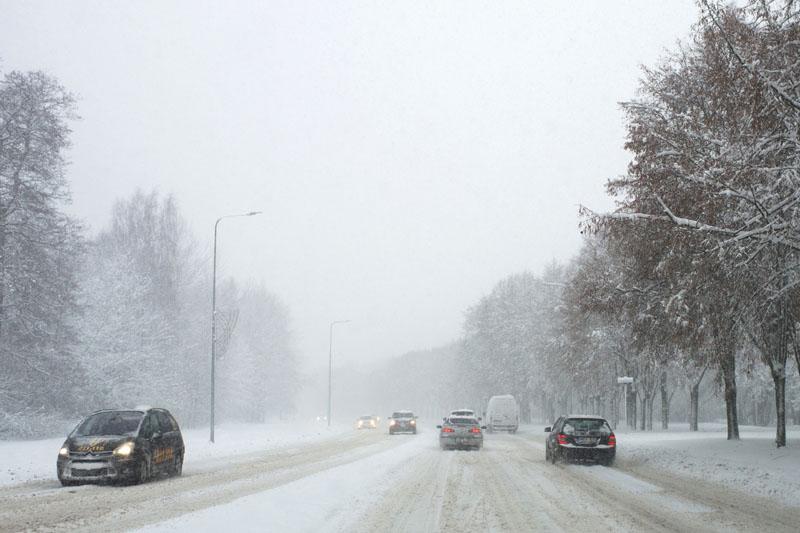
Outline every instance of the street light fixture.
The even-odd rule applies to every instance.
[[[343,320],[339,321],[335,321],[330,324],[329,354],[329,369],[328,392],[328,401],[327,420],[327,424],[330,428],[331,420],[331,395],[332,373],[332,338],[333,326],[337,324],[346,323],[350,322],[350,320]]]
[[[215,398],[215,372],[216,350],[216,266],[217,244],[217,233],[218,225],[221,220],[228,218],[250,216],[262,214],[259,210],[246,213],[222,216],[216,220],[214,227],[213,259],[212,278],[212,311],[211,334],[210,398],[210,442],[214,443],[214,420]]]

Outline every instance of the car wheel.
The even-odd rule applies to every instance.
[[[550,462],[551,453],[549,448],[546,444],[545,451],[545,460],[546,462]]]
[[[141,484],[145,483],[149,476],[149,472],[148,463],[145,457],[141,457],[137,462],[134,469],[134,473],[132,478],[133,484]]]
[[[605,458],[604,458],[602,462],[603,465],[609,467],[613,466],[614,460],[615,460],[615,456],[609,456]]]
[[[551,450],[550,453],[550,461],[553,465],[557,464],[558,460],[558,458],[555,450]]]
[[[170,475],[176,477],[180,476],[182,474],[183,454],[176,454],[174,458],[171,470]]]

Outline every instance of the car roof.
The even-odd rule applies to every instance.
[[[115,409],[103,409],[92,412],[89,416],[96,414],[102,413],[113,412],[138,412],[143,414],[147,411],[137,408],[117,408]]]
[[[563,415],[567,418],[571,419],[575,418],[590,419],[607,420],[603,417],[598,415],[572,414],[569,414],[567,415]]]

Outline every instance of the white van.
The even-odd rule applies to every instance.
[[[498,395],[490,398],[487,408],[485,421],[489,432],[498,431],[503,431],[516,432],[519,425],[519,411],[517,403],[515,399],[512,395]]]

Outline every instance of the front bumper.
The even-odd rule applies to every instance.
[[[135,457],[121,458],[112,455],[105,457],[89,456],[75,457],[58,457],[57,464],[58,478],[63,481],[74,482],[89,482],[116,481],[131,478],[135,473]]]
[[[400,423],[390,426],[390,433],[416,433],[416,425],[408,424],[398,424]]]

